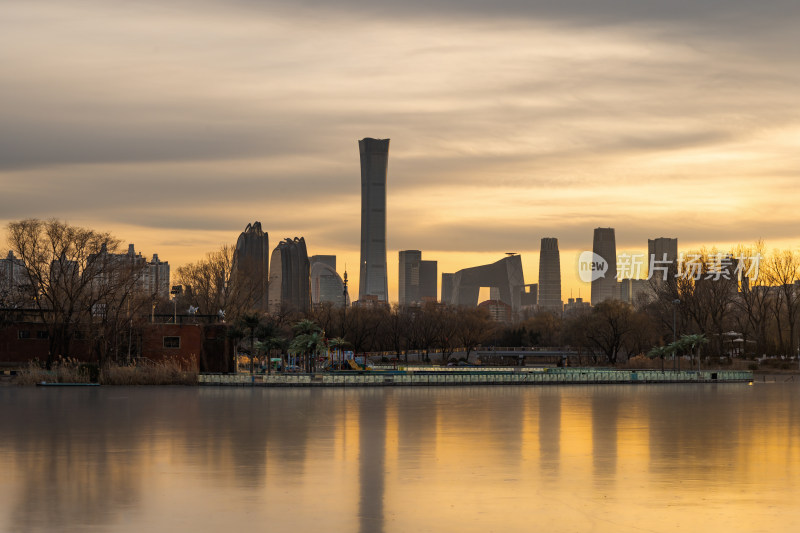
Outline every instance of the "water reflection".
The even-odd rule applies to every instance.
[[[386,395],[382,390],[368,389],[361,394],[359,400],[359,478],[360,483],[359,506],[359,521],[361,533],[382,533],[384,516],[384,481],[385,469],[384,464],[386,441]]]
[[[614,483],[617,467],[617,434],[619,419],[620,400],[624,395],[624,387],[611,385],[606,389],[597,391],[591,398],[593,479],[598,489]]]
[[[628,531],[649,522],[687,530],[765,529],[790,532],[800,527],[793,503],[800,498],[800,387],[792,383],[767,385],[529,387],[309,389],[149,388],[56,389],[0,388],[0,531],[57,531],[217,531],[260,524],[270,530],[391,532],[414,530],[459,531],[528,531],[531,512],[547,530]],[[781,522],[760,516],[765,504],[783,513]]]
[[[553,475],[558,475],[560,454],[561,422],[561,399],[560,394],[563,388],[557,387],[549,387],[542,389],[539,396],[539,415],[538,438],[540,450],[540,466],[543,472]]]

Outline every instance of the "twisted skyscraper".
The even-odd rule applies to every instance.
[[[270,253],[268,233],[262,231],[261,223],[257,221],[248,224],[237,240],[233,258],[233,271],[238,289],[251,296],[247,306],[262,310],[268,310],[268,280]]]
[[[386,247],[386,191],[389,139],[365,138],[359,141],[362,192],[359,300],[363,300],[370,295],[376,297],[378,301],[388,302]]]
[[[294,311],[307,312],[311,305],[310,280],[310,264],[304,237],[288,239],[280,242],[273,252],[271,257],[268,295],[269,299],[269,312],[274,315],[286,311]]]

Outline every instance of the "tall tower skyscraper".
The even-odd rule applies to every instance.
[[[653,280],[664,281],[670,276],[674,276],[677,272],[678,246],[678,242],[677,238],[664,238],[648,239],[648,255],[646,259],[648,266],[648,272]],[[651,265],[654,269],[650,270]]]
[[[538,301],[539,310],[546,311],[556,312],[560,314],[563,310],[563,303],[561,297],[560,257],[557,238],[542,238],[541,242],[539,266]]]
[[[605,276],[592,281],[591,286],[591,304],[596,305],[604,300],[613,299],[619,299],[618,291],[616,257],[615,232],[614,228],[597,228],[594,230],[593,245],[593,252],[601,257],[608,265]]]
[[[376,296],[379,302],[388,302],[387,268],[386,255],[386,191],[389,139],[365,138],[359,141],[362,192],[359,300],[363,300],[368,295]]]

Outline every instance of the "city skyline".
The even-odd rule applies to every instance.
[[[392,166],[387,195],[387,257],[408,249],[421,249],[444,273],[499,260],[507,250],[520,253],[527,282],[537,282],[540,238],[558,237],[562,269],[562,297],[589,297],[589,287],[576,280],[577,254],[591,248],[591,228],[616,227],[617,250],[646,250],[646,241],[664,235],[681,240],[681,250],[715,246],[725,250],[763,238],[769,248],[798,249],[797,177],[799,117],[794,114],[797,50],[795,32],[800,6],[768,1],[769,9],[733,0],[719,10],[707,5],[653,6],[645,12],[621,0],[513,3],[459,5],[457,17],[447,2],[399,4],[377,1],[368,10],[346,1],[300,8],[281,2],[142,2],[122,5],[103,2],[8,2],[0,16],[0,57],[6,69],[0,92],[6,105],[0,110],[0,222],[49,216],[108,232],[179,267],[234,241],[244,225],[258,219],[276,240],[303,234],[313,254],[336,254],[354,289],[359,284],[359,185],[355,140],[368,136],[392,139]],[[387,261],[390,301],[397,296],[397,264]]]

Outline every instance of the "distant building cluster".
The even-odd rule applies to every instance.
[[[658,238],[648,240],[648,253],[644,262],[648,275],[645,279],[641,264],[630,257],[617,255],[614,228],[596,228],[594,232],[593,245],[593,253],[602,258],[607,264],[605,275],[591,281],[591,304],[595,305],[606,300],[619,300],[635,305],[648,302],[654,298],[654,284],[662,283],[676,273],[678,261],[678,243],[676,238]],[[625,260],[625,264],[618,264],[618,259]]]
[[[55,285],[80,278],[87,279],[90,286],[97,288],[105,284],[118,282],[121,275],[128,272],[135,272],[135,278],[131,280],[133,290],[141,294],[168,299],[170,290],[170,267],[168,261],[161,261],[156,253],[149,261],[136,251],[133,243],[129,245],[126,253],[109,253],[104,243],[99,252],[89,255],[86,267],[83,271],[77,261],[69,260],[63,255],[58,259],[51,262],[48,274],[50,284]],[[0,259],[0,302],[14,302],[19,305],[21,297],[38,284],[37,280],[33,278],[23,261],[15,256],[13,251],[9,251],[5,259]]]
[[[591,303],[580,298],[570,298],[565,306],[562,300],[561,265],[558,239],[554,237],[541,238],[538,284],[525,284],[521,257],[514,253],[492,264],[476,266],[441,275],[440,302],[445,305],[486,307],[495,319],[502,322],[515,320],[523,313],[551,312],[558,315],[578,312],[606,300],[621,300],[635,305],[653,298],[653,286],[643,273],[617,264],[615,230],[611,228],[595,228],[592,252],[603,260],[604,275],[591,281]],[[359,293],[358,304],[372,306],[388,303],[386,264],[386,194],[389,139],[363,138],[359,143],[361,170],[361,243]],[[422,260],[422,250],[404,250],[399,252],[398,285],[398,302],[401,307],[419,306],[427,302],[436,302],[438,269],[436,261]],[[675,270],[677,263],[677,239],[659,238],[648,241],[648,256],[656,259],[648,265],[648,278],[665,280]],[[312,280],[314,304],[326,298],[334,299],[340,292],[339,278],[335,273],[335,263],[326,268],[321,261]],[[481,289],[489,288],[489,299],[479,303]]]
[[[170,267],[168,262],[159,260],[158,254],[154,254],[151,260],[147,261],[140,252],[136,253],[134,245],[129,243],[127,253],[109,254],[104,244],[97,258],[90,258],[90,263],[94,264],[101,263],[114,265],[114,267],[100,269],[104,272],[120,272],[128,268],[140,270],[137,285],[140,292],[165,299],[169,299],[170,287]]]
[[[505,322],[540,312],[568,315],[610,299],[636,304],[653,297],[653,283],[660,283],[674,273],[678,260],[677,239],[661,238],[648,240],[648,256],[652,258],[645,273],[618,262],[614,228],[595,228],[593,237],[592,256],[602,258],[603,275],[591,280],[591,303],[579,297],[562,301],[561,265],[558,238],[541,238],[537,284],[525,284],[520,255],[513,253],[493,263],[466,268],[450,273],[441,273],[441,288],[437,261],[424,259],[422,250],[399,250],[398,277],[398,302],[401,307],[419,306],[438,301],[445,305],[486,307],[497,320]],[[304,237],[285,238],[271,249],[268,234],[256,220],[247,225],[237,240],[233,256],[231,279],[239,291],[246,291],[251,308],[275,314],[289,311],[306,312],[321,305],[350,306],[346,274],[339,276],[335,255],[309,255]],[[358,301],[354,304],[367,306],[388,305],[387,254],[387,187],[389,140],[366,137],[358,141],[361,177],[361,226]],[[170,294],[170,265],[156,254],[147,262],[131,243],[125,254],[111,254],[101,249],[102,262],[141,266],[138,288],[143,292],[165,298]],[[11,252],[0,263],[0,296],[12,294],[31,282],[21,261]],[[56,261],[52,266],[52,277],[77,275],[77,266]],[[482,289],[489,288],[489,298],[483,302],[479,301]]]
[[[329,303],[338,307],[350,305],[345,280],[336,271],[336,255],[317,255],[309,257],[304,237],[285,238],[270,253],[268,233],[263,231],[260,221],[248,224],[237,240],[233,261],[233,273],[239,289],[249,294],[253,308],[274,314],[286,312],[308,312],[314,307]]]

